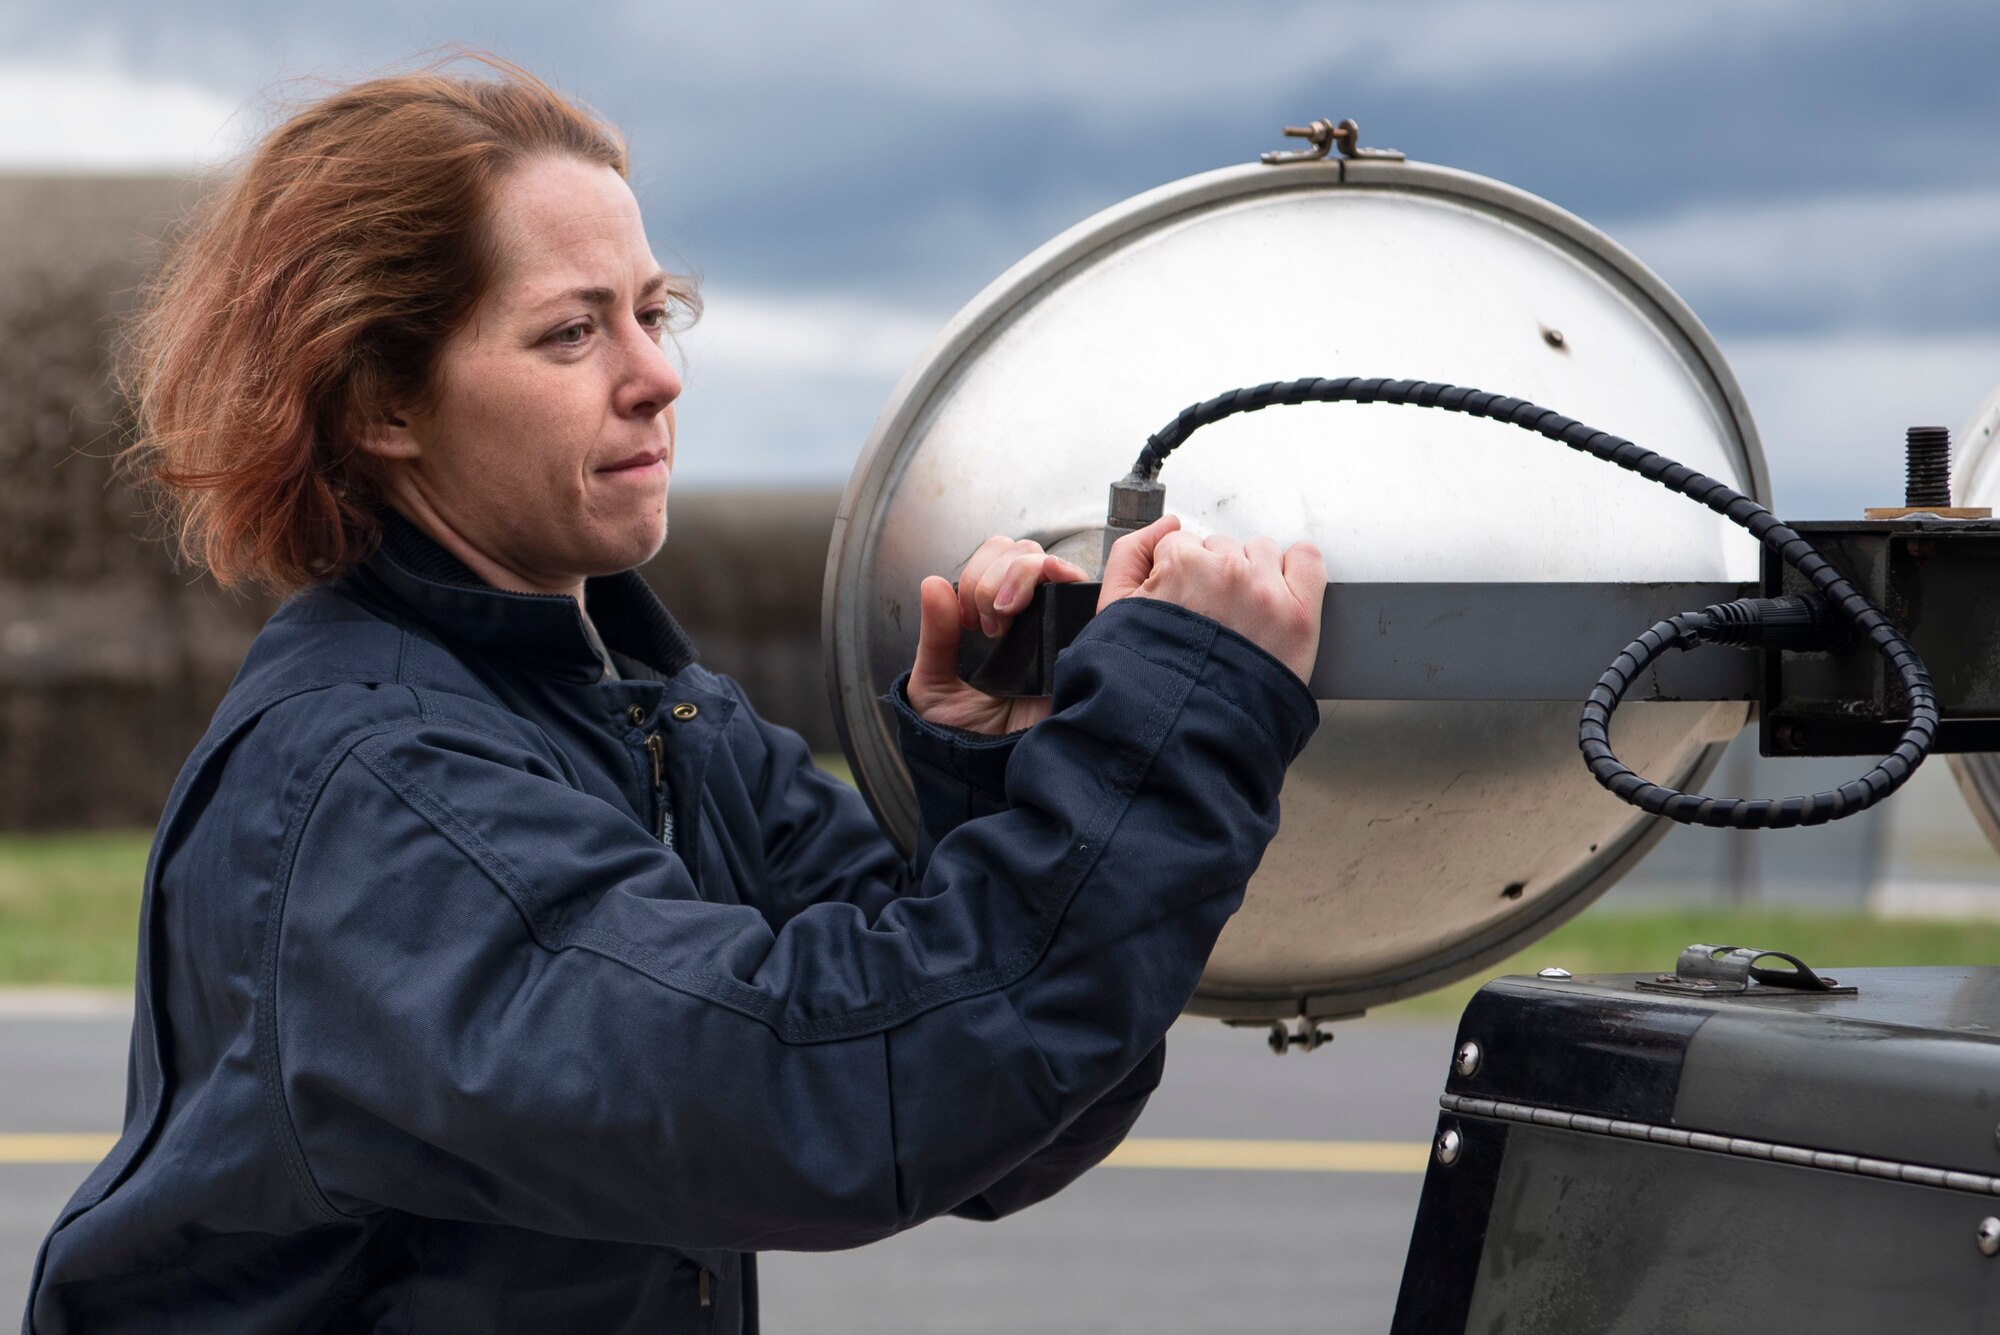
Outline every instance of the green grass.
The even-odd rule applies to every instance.
[[[1501,965],[1443,991],[1384,1008],[1378,1015],[1437,1018],[1455,1014],[1484,978],[1559,965],[1576,973],[1657,971],[1670,968],[1680,949],[1695,941],[1784,949],[1834,973],[1851,966],[2000,963],[2000,924],[1879,920],[1859,915],[1707,910],[1596,910],[1585,914]],[[53,984],[126,988],[132,979],[137,906],[150,834],[136,831],[0,835],[0,985]]]
[[[137,911],[151,833],[147,831],[93,831],[61,834],[0,834],[0,984],[53,984],[130,987],[134,970]]]

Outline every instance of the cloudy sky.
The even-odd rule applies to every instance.
[[[1896,499],[1900,427],[1916,421],[1961,425],[2000,379],[2000,6],[1989,0],[1678,0],[1672,6],[1587,0],[1359,0],[1219,5],[1170,0],[1022,0],[975,4],[810,3],[389,4],[360,0],[281,18],[251,0],[96,0],[87,7],[0,0],[0,166],[48,169],[179,167],[224,156],[270,120],[274,104],[456,42],[518,60],[599,107],[628,130],[653,237],[702,273],[711,313],[691,339],[680,482],[841,481],[892,383],[954,310],[1003,269],[1067,225],[1140,190],[1274,147],[1276,126],[1321,115],[1358,117],[1366,139],[1532,190],[1596,223],[1661,272],[1714,331],[1745,386],[1764,436],[1781,510],[1809,518]]]

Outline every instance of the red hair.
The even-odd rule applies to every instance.
[[[306,106],[268,134],[198,215],[149,290],[128,338],[126,377],[139,431],[126,459],[158,486],[181,552],[227,586],[253,581],[286,592],[337,575],[369,554],[379,536],[379,490],[369,457],[356,447],[363,429],[396,407],[428,403],[440,347],[467,320],[490,282],[494,256],[483,226],[497,182],[524,160],[556,154],[629,172],[625,145],[614,128],[518,67],[478,55],[487,72],[469,78],[433,69],[364,81]]]

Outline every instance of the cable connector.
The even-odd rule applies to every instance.
[[[1112,545],[1121,537],[1144,528],[1161,517],[1164,512],[1165,487],[1155,478],[1144,474],[1136,470],[1111,485],[1106,523],[1100,559],[1100,571],[1108,565]]]
[[[1787,596],[1775,598],[1749,598],[1713,605],[1687,619],[1692,640],[1697,643],[1788,650],[1798,652],[1823,650],[1838,646],[1846,637],[1847,628],[1820,597]]]

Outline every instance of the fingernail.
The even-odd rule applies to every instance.
[[[1001,588],[996,598],[996,610],[1003,611],[1012,611],[1018,588],[1018,580],[1010,579]]]
[[[997,619],[982,615],[980,620],[983,633],[990,638],[998,638],[1000,631]]]

